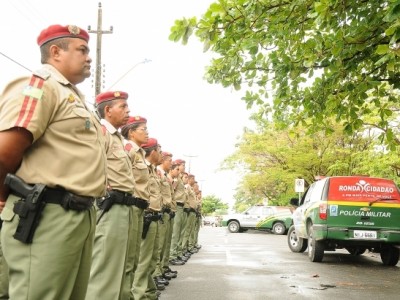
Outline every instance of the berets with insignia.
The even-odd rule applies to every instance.
[[[96,104],[98,105],[104,102],[120,99],[121,100],[127,100],[128,98],[128,93],[120,91],[110,91],[102,93],[101,93],[96,96]]]
[[[166,156],[172,157],[173,156],[172,153],[163,151],[161,154],[162,154],[162,157],[168,157]]]
[[[149,138],[147,142],[147,143],[141,145],[142,148],[145,149],[155,147],[159,144],[158,143],[157,139],[153,138]]]
[[[185,161],[181,159],[178,159],[174,161],[173,164],[180,165],[185,164]]]
[[[89,36],[88,32],[74,25],[68,25],[64,26],[60,25],[52,25],[47,28],[43,30],[42,30],[37,39],[37,44],[40,46],[50,41],[61,38],[79,38],[86,41],[87,43],[89,40]]]
[[[147,123],[147,119],[143,117],[139,116],[130,116],[128,120],[128,121],[125,126],[127,126],[133,124],[143,123]]]

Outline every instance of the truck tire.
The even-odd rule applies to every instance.
[[[236,233],[240,231],[240,226],[238,222],[236,221],[233,221],[229,222],[228,226],[228,230],[232,233]]]
[[[398,263],[400,255],[400,250],[397,248],[390,246],[382,248],[382,249],[380,253],[381,259],[383,264],[387,266],[394,266]]]
[[[286,229],[285,225],[281,222],[277,222],[273,225],[272,230],[272,231],[274,234],[281,235],[285,234],[286,230]]]
[[[307,240],[299,237],[297,237],[294,226],[291,226],[288,231],[288,245],[291,251],[297,253],[303,253],[307,248]]]
[[[309,224],[308,229],[308,254],[310,261],[315,262],[321,262],[323,258],[324,254],[324,245],[321,241],[317,241],[313,233],[313,229],[312,224]]]

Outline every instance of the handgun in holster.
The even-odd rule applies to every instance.
[[[8,173],[5,178],[4,184],[10,188],[13,194],[22,198],[16,202],[15,202],[13,210],[19,217],[19,222],[15,233],[12,237],[22,242],[28,244],[32,243],[34,234],[39,224],[40,219],[46,203],[42,199],[46,186],[43,184],[36,184],[32,186],[26,183],[19,177],[13,174]]]
[[[147,233],[150,227],[152,220],[152,215],[146,215],[145,213],[144,217],[143,228],[142,235],[142,239],[145,239],[147,235]]]

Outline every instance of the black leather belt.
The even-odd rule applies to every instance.
[[[183,207],[184,205],[184,203],[182,202],[177,202],[177,206]]]
[[[93,205],[95,199],[93,197],[81,196],[76,195],[65,190],[49,188],[47,186],[41,199],[46,203],[57,204],[61,205],[64,209],[69,210],[69,209],[77,211],[82,211],[89,210]]]
[[[145,200],[135,197],[131,194],[126,192],[124,192],[117,190],[113,190],[109,193],[112,198],[113,196],[114,204],[127,205],[129,206],[134,205],[140,208],[145,209],[148,207],[148,202]]]
[[[149,202],[143,199],[136,197],[135,196],[136,202],[137,203],[133,204],[139,208],[143,209],[147,209],[149,205]]]

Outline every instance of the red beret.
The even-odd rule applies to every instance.
[[[142,148],[145,149],[157,146],[158,145],[158,141],[154,138],[149,138],[147,142],[147,143],[141,145]]]
[[[110,92],[105,92],[100,94],[96,96],[96,104],[100,104],[104,102],[113,100],[118,99],[128,100],[128,95],[126,92],[118,91],[112,92],[114,91],[108,91]]]
[[[74,25],[60,26],[62,25],[52,25],[47,28],[41,31],[40,35],[38,36],[37,41],[38,45],[41,46],[46,43],[52,40],[54,40],[60,38],[79,38],[85,40],[87,43],[89,40],[89,34],[84,30]]]
[[[172,153],[166,152],[163,151],[162,154],[163,157],[169,156],[172,157],[173,156]]]
[[[185,161],[181,159],[178,159],[174,161],[174,164],[181,165],[181,164],[185,164]]]
[[[128,121],[125,126],[137,123],[147,123],[147,119],[143,117],[139,116],[130,116],[128,120]]]

